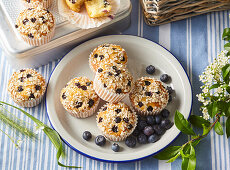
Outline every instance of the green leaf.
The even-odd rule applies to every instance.
[[[230,51],[230,43],[226,43],[224,46],[224,49],[228,51]]]
[[[228,84],[229,82],[230,66],[230,64],[226,64],[222,69],[222,75],[225,82],[226,83]],[[229,49],[230,47],[230,43],[228,43],[229,45]]]
[[[213,84],[209,89],[209,90],[217,88],[221,85],[219,84]]]
[[[173,162],[181,155],[180,152],[178,154],[167,161],[166,163],[172,163]]]
[[[226,130],[227,138],[229,138],[230,136],[230,117],[228,117],[226,121]]]
[[[12,105],[5,102],[0,101],[1,104],[4,104],[12,107],[22,112],[23,113],[32,120],[40,127],[44,127],[43,130],[44,132],[49,138],[55,147],[58,151],[56,156],[58,164],[59,165],[64,167],[75,168],[80,168],[82,167],[72,166],[67,166],[60,163],[59,160],[60,156],[62,155],[64,156],[63,148],[62,146],[62,142],[60,137],[58,133],[54,130],[50,128],[46,125],[42,123],[42,122],[31,115],[25,111],[17,107]]]
[[[210,126],[210,122],[207,120],[206,120],[199,116],[195,115],[191,115],[189,119],[189,122],[194,126],[201,128],[204,127],[201,125]]]
[[[181,165],[182,170],[195,170],[196,166],[196,160],[195,151],[194,147],[190,144],[190,146],[189,153],[190,157],[183,157],[182,155],[182,167]]]
[[[218,103],[219,102],[214,102],[212,103],[207,106],[208,112],[211,118],[212,118],[219,112]]]
[[[222,39],[228,41],[230,40],[230,28],[225,28],[222,35]]]
[[[222,124],[221,126],[220,122],[217,122],[214,127],[215,132],[219,135],[223,135],[224,134]]]
[[[230,102],[226,104],[225,116],[228,117],[230,116]]]
[[[195,133],[192,128],[191,128],[189,123],[179,111],[176,111],[174,118],[174,121],[177,128],[183,133],[190,135],[195,135]]]
[[[169,146],[169,147],[165,149],[153,157],[160,160],[168,160],[174,157],[180,152],[181,148],[181,146]]]
[[[230,87],[228,87],[230,86],[226,87],[226,91],[230,94]]]
[[[201,135],[207,135],[210,131],[210,127],[205,127],[207,126],[203,125],[203,134]]]

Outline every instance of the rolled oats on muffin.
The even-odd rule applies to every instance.
[[[94,88],[99,97],[108,102],[110,102],[115,103],[120,101],[128,95],[132,88],[133,82],[133,78],[131,74],[127,69],[127,68],[122,65],[114,63],[106,63],[108,64],[104,64],[100,65],[97,71],[96,75],[94,79]]]
[[[131,110],[129,106],[124,103],[121,102],[113,104],[114,103],[108,103],[103,106],[99,111],[96,119],[98,128],[102,131],[103,135],[110,140],[115,141],[121,141],[123,140],[131,134],[134,130],[136,126],[137,122],[137,117],[136,113]]]
[[[96,93],[93,88],[93,82],[88,79],[89,78],[83,77],[78,77],[69,81],[66,86],[61,90],[60,99],[61,102],[64,108],[73,116],[79,118],[85,118],[93,115],[96,110],[99,103],[100,99]]]
[[[39,104],[41,101],[45,93],[46,89],[46,85],[45,80],[40,73],[39,73],[32,69],[21,69],[20,71],[14,72],[10,79],[8,83],[8,91],[14,102],[23,107],[33,107]]]
[[[47,9],[52,3],[53,0],[21,0],[21,1],[25,7],[30,8],[35,8],[39,6],[43,6],[42,7]]]
[[[106,63],[114,62],[118,64],[122,64],[122,65],[126,66],[127,61],[128,57],[126,52],[120,45],[110,44],[103,44],[94,49],[93,52],[91,52],[89,59],[89,63],[91,70],[95,73],[96,73],[98,68],[101,64]]]
[[[22,11],[17,18],[15,27],[24,41],[29,44],[35,46],[39,46],[47,43],[51,40],[54,35],[55,27],[55,19],[51,12],[43,8],[37,7],[39,8],[29,8]]]
[[[134,87],[132,91],[129,95],[130,101],[132,105],[136,112],[142,115],[154,115],[159,113],[167,106],[169,98],[168,92],[167,91],[161,82],[153,78],[145,77],[143,77],[135,81]]]

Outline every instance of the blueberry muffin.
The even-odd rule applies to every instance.
[[[65,0],[67,5],[71,10],[79,13],[81,10],[82,5],[84,4],[85,0]]]
[[[8,91],[14,102],[23,107],[33,107],[39,104],[41,101],[43,97],[46,90],[46,85],[45,80],[42,76],[42,75],[32,69],[21,69],[20,71],[14,72],[10,79],[8,83]]]
[[[24,6],[28,8],[35,8],[39,6],[42,6],[43,8],[47,8],[51,5],[53,0],[21,0]]]
[[[128,95],[132,88],[133,84],[133,78],[131,74],[127,69],[127,68],[122,65],[114,63],[107,63],[109,64],[104,64],[100,65],[97,71],[96,75],[94,79],[94,88],[99,97],[108,102],[115,103],[120,101]]]
[[[160,113],[166,106],[168,104],[169,96],[167,91],[161,82],[153,78],[146,77],[142,77],[136,81],[133,89],[129,96],[131,103],[133,107],[136,111],[137,112],[142,115],[152,115]]]
[[[125,66],[127,62],[127,58],[128,58],[126,51],[119,45],[111,44],[103,44],[94,49],[92,53],[90,55],[89,60],[89,64],[91,69],[95,74],[98,69],[99,65],[103,64],[104,63],[108,63],[113,62],[124,65]]]
[[[110,103],[105,104],[99,111],[96,119],[98,128],[99,128],[107,139],[114,141],[121,141],[123,140],[131,134],[134,130],[136,126],[137,122],[137,118],[136,113],[131,110],[129,106],[124,103],[119,102],[119,103],[114,104]]]
[[[29,44],[35,46],[39,46],[49,42],[52,38],[54,34],[55,26],[55,20],[53,15],[47,10],[43,8],[37,7],[39,8],[30,8],[26,9],[20,13],[16,21],[16,23],[15,27],[21,36],[24,41]]]
[[[73,79],[69,81],[65,87],[61,90],[60,96],[60,100],[64,108],[73,116],[79,118],[85,118],[90,116],[93,115],[99,103],[100,99],[93,89],[93,82],[88,79],[89,78],[83,77],[79,77]]]
[[[86,0],[85,2],[85,6],[88,14],[90,18],[94,18],[103,17],[109,16],[111,11],[112,7],[108,0]]]

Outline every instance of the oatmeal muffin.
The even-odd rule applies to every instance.
[[[136,111],[137,112],[142,115],[152,115],[160,113],[166,106],[168,103],[169,96],[167,91],[161,82],[153,78],[146,77],[142,77],[136,81],[133,89],[129,96],[131,103],[133,107]]]
[[[94,18],[103,17],[109,16],[111,11],[112,7],[108,0],[86,0],[85,2],[85,6],[88,14],[90,18]]]
[[[60,99],[61,102],[65,109],[73,116],[79,118],[85,118],[90,116],[93,115],[99,103],[100,99],[93,89],[93,82],[88,79],[89,78],[83,77],[79,77],[71,80],[67,83],[66,87],[65,87],[61,90]]]
[[[119,141],[123,140],[131,134],[134,130],[136,126],[137,122],[137,118],[136,113],[131,110],[129,106],[124,103],[119,102],[119,103],[114,104],[110,103],[105,104],[99,111],[96,119],[98,128],[101,130],[105,137],[106,137],[110,140],[115,141]]]
[[[44,95],[46,89],[46,85],[45,80],[42,76],[42,75],[32,69],[21,69],[20,71],[14,72],[10,79],[8,83],[8,91],[14,102],[23,107],[33,107],[39,104],[41,101]]]
[[[24,6],[28,8],[33,8],[34,7],[35,8],[39,6],[42,6],[43,8],[47,8],[51,5],[53,0],[21,0]]]
[[[34,46],[39,46],[49,42],[52,38],[54,34],[55,26],[55,20],[52,14],[47,10],[43,8],[37,7],[39,8],[30,8],[26,9],[20,13],[16,21],[16,23],[15,27],[20,34],[23,40],[27,43]]]
[[[126,65],[128,56],[124,49],[119,45],[111,44],[103,44],[94,49],[92,53],[90,55],[89,60],[89,64],[91,69],[95,74],[100,64],[114,62],[120,64]]]
[[[127,68],[122,65],[114,63],[107,63],[109,64],[104,64],[100,65],[97,71],[96,75],[94,79],[94,88],[99,97],[108,102],[110,102],[115,103],[120,101],[125,97],[128,95],[132,88],[133,84],[133,78],[131,74],[127,69]]]
[[[85,1],[86,0],[65,0],[67,5],[72,11],[79,12],[81,11],[81,8]]]

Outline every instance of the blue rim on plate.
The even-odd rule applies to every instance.
[[[176,140],[181,133],[180,131],[179,134],[168,144],[164,147],[158,151],[149,155],[135,159],[128,160],[122,161],[115,161],[102,159],[95,157],[89,155],[80,151],[67,142],[67,141],[60,136],[64,143],[72,149],[77,152],[89,158],[99,161],[111,163],[124,163],[138,161],[142,160],[149,157],[157,154],[166,148]],[[189,113],[188,118],[190,117],[193,103],[193,93],[191,83],[188,75],[184,68],[177,58],[167,49],[161,45],[146,38],[138,37],[139,36],[127,35],[131,37],[136,37],[144,39],[149,41],[158,45],[171,54],[178,62],[182,68],[187,77],[190,86],[191,98],[191,105]],[[48,89],[49,83],[52,75],[54,71],[61,61],[62,61],[65,56],[63,56],[52,71],[49,77],[47,85],[47,89]],[[45,96],[45,103],[47,115],[52,128],[56,131],[56,130],[53,125],[50,119],[47,108],[47,100]],[[95,38],[90,40],[87,41],[89,41],[100,38],[112,36],[117,36],[115,35],[107,35],[109,36],[104,36]],[[117,35],[120,36],[128,36],[126,35]],[[79,45],[75,47],[75,48],[79,46],[80,44]],[[84,43],[87,42],[86,40]],[[66,56],[68,54],[67,52]],[[46,97],[46,92],[45,95]]]

